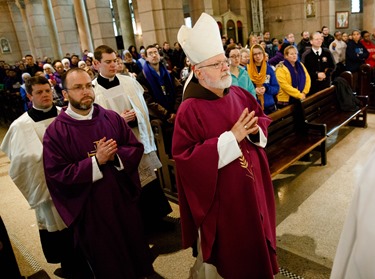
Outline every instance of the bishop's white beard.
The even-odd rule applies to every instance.
[[[225,89],[231,86],[232,80],[232,79],[229,69],[227,72],[223,72],[220,80],[218,81],[214,81],[208,77],[205,77],[205,81],[208,86],[212,88],[219,89]]]

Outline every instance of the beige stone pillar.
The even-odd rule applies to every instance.
[[[91,32],[93,40],[94,47],[104,44],[109,46],[117,50],[113,25],[113,21],[112,14],[109,4],[109,0],[89,0],[91,1],[86,1],[87,13],[89,17],[91,26]]]
[[[82,50],[80,44],[79,36],[77,28],[76,16],[75,16],[73,7],[72,0],[50,0],[52,4],[55,19],[61,48],[62,48],[63,56],[58,58],[62,59],[66,53],[74,53],[81,56],[81,52]]]
[[[23,0],[17,0],[16,3],[16,4],[20,11],[22,19],[26,37],[27,37],[28,45],[31,55],[36,56],[36,51],[33,36],[30,34],[32,34],[30,26],[26,12],[26,8],[25,4]]]
[[[62,57],[62,52],[58,36],[55,18],[53,12],[51,2],[48,0],[42,0],[42,4],[46,20],[47,26],[48,31],[51,43],[51,45],[53,53],[53,58],[56,59]]]
[[[177,40],[177,34],[180,27],[184,24],[183,7],[182,0],[145,0],[143,1],[138,1],[138,9],[140,20],[142,24],[142,31],[144,44],[147,45],[155,43],[162,45],[164,41],[168,41],[172,46]]]
[[[35,54],[36,60],[39,56],[42,60],[44,56],[53,57],[50,37],[48,31],[46,20],[42,4],[42,0],[25,0],[26,13],[30,27],[31,31],[31,35],[34,40],[35,50]]]
[[[135,41],[133,29],[132,21],[129,4],[128,0],[117,0],[117,5],[120,23],[121,33],[124,45],[125,50],[126,49],[131,45],[135,45]]]
[[[375,32],[375,1],[373,0],[363,0],[363,29],[369,31],[369,32],[374,34]]]
[[[136,44],[138,50],[141,45],[144,45],[142,31],[142,25],[140,19],[138,5],[138,1],[134,0],[133,0],[132,5],[133,10],[135,19],[136,31],[135,35],[134,33],[134,37]]]
[[[90,51],[94,50],[92,42],[91,32],[89,26],[87,14],[83,0],[74,0],[73,5],[74,3],[74,9],[76,21],[78,26],[78,30],[79,36],[81,42],[81,46],[82,50],[86,49]]]
[[[205,0],[189,0],[190,14],[192,24],[193,26],[200,16],[202,12],[206,12],[204,1]]]
[[[335,4],[335,0],[321,0],[320,3],[320,28],[323,26],[328,26],[330,33],[334,33],[332,31],[336,29],[335,24],[335,11],[336,13]]]

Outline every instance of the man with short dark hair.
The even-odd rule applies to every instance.
[[[324,26],[321,28],[321,32],[323,36],[323,39],[322,46],[326,48],[329,48],[330,44],[334,41],[334,37],[330,34],[329,33],[329,28],[327,26]]]
[[[302,39],[301,40],[298,44],[297,47],[299,58],[300,60],[302,56],[306,49],[307,48],[311,47],[310,39],[310,35],[308,31],[303,31],[301,34]]]
[[[272,42],[271,38],[270,31],[265,31],[263,35],[263,39],[266,44],[266,52],[268,53],[272,53]]]
[[[137,81],[146,89],[144,95],[148,108],[151,120],[154,119],[158,119],[162,120],[164,127],[163,133],[166,152],[170,154],[173,129],[173,125],[175,120],[176,112],[180,102],[181,88],[176,88],[175,84],[175,80],[173,76],[169,74],[167,69],[161,62],[161,58],[158,49],[153,45],[146,46],[146,62],[141,73],[137,77]]]
[[[163,44],[162,49],[162,53],[163,59],[165,63],[165,65],[169,71],[172,71],[173,67],[171,59],[172,59],[173,52],[170,46],[169,42],[165,41]]]
[[[73,54],[70,59],[70,68],[74,68],[78,67],[78,63],[80,60],[78,55],[74,54]]]
[[[26,56],[25,54],[26,68],[26,72],[27,72],[33,77],[37,71],[43,71],[43,69],[38,66],[35,62],[33,56],[29,54],[27,54]]]
[[[114,61],[117,59],[115,51],[107,45],[101,45],[95,49],[95,63],[99,73],[98,78],[93,81],[96,103],[107,109],[110,109],[118,113],[129,125],[137,138],[144,146],[144,153],[138,167],[139,171],[142,189],[140,199],[140,207],[142,215],[147,231],[160,229],[164,225],[165,229],[168,225],[171,229],[175,226],[171,223],[168,223],[162,218],[168,215],[172,210],[170,204],[165,196],[161,187],[155,171],[162,166],[157,156],[155,141],[149,119],[148,109],[143,95],[145,90],[142,87],[135,79],[128,76],[120,75],[116,75],[116,70]]]
[[[12,123],[2,143],[1,148],[7,155],[11,161],[10,165],[9,174],[15,184],[27,200],[31,208],[35,210],[42,248],[48,263],[61,263],[62,270],[57,271],[57,275],[72,276],[78,271],[79,265],[74,256],[73,243],[73,235],[67,228],[57,211],[49,193],[46,183],[42,160],[43,150],[42,140],[45,131],[49,124],[55,119],[58,114],[58,110],[53,104],[53,99],[51,86],[45,77],[36,76],[28,79],[26,83],[27,96],[32,102],[33,107],[22,115]]]
[[[138,165],[143,154],[143,145],[136,138],[124,119],[114,111],[107,110],[94,103],[95,98],[91,78],[87,72],[79,68],[75,68],[68,71],[63,79],[64,95],[69,101],[68,107],[64,109],[46,131],[43,142],[44,149],[43,158],[47,184],[56,207],[67,226],[73,230],[77,244],[81,247],[93,273],[95,278],[128,278],[137,279],[153,274],[151,255],[143,230],[138,204],[138,199],[140,191],[140,184],[138,172]]]

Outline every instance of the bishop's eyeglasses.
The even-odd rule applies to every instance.
[[[206,67],[212,67],[216,69],[222,69],[224,65],[229,66],[231,65],[231,60],[229,59],[225,59],[227,60],[217,62],[212,64],[206,65],[204,65],[198,68],[199,69]]]

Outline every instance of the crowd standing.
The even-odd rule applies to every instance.
[[[302,62],[309,74],[311,83],[309,94],[319,91],[329,86],[333,80],[343,72],[347,70],[352,72],[355,85],[358,78],[359,66],[365,63],[375,68],[375,34],[367,31],[354,30],[349,34],[338,31],[331,35],[327,26],[323,26],[319,31],[310,32],[306,30],[301,32],[301,40],[297,42],[293,33],[287,33],[284,38],[272,38],[270,31],[265,31],[262,35],[250,34],[245,47],[224,35],[221,39],[224,50],[228,48],[235,53],[236,58],[230,59],[232,63],[230,67],[234,84],[243,87],[251,93],[255,95],[251,85],[245,85],[245,77],[238,67],[248,71],[248,76],[256,88],[256,81],[247,69],[253,67],[254,60],[250,55],[251,46],[260,45],[264,50],[264,56],[266,63],[262,66],[258,65],[258,72],[263,68],[271,68],[276,72],[283,64],[286,58],[285,48],[291,45],[297,49],[298,62]],[[118,73],[127,75],[136,79],[148,90],[153,92],[153,96],[164,109],[167,101],[163,101],[155,87],[156,81],[152,81],[150,65],[154,65],[156,73],[161,68],[161,77],[157,79],[160,84],[161,91],[166,90],[168,102],[174,102],[174,98],[181,99],[182,87],[188,78],[191,71],[190,62],[185,53],[178,42],[174,42],[172,49],[170,42],[165,41],[160,48],[158,43],[153,44],[157,52],[157,57],[150,58],[145,47],[141,46],[138,51],[135,46],[129,46],[123,53],[119,52],[117,56],[119,67]],[[54,103],[60,106],[66,105],[62,92],[61,75],[71,68],[79,67],[83,69],[94,79],[98,76],[98,71],[93,63],[95,59],[92,52],[84,49],[81,60],[79,55],[67,53],[61,60],[57,59],[53,61],[47,57],[34,59],[33,55],[27,55],[13,66],[0,61],[0,82],[6,90],[13,92],[20,92],[24,102],[24,110],[30,109],[30,104],[22,87],[25,81],[22,74],[27,73],[31,76],[44,74],[53,88]],[[281,89],[277,94],[272,93],[274,103],[284,103],[283,90]],[[168,115],[176,112],[177,105],[170,103],[168,109]],[[155,116],[155,107],[151,108],[148,101],[151,118]],[[264,99],[259,91],[256,95],[259,103]],[[266,109],[266,114],[270,113],[274,110]],[[154,105],[154,98],[148,98]],[[157,111],[158,118],[163,118]],[[280,82],[277,77],[276,81]]]
[[[173,229],[173,225],[164,223],[163,219],[171,210],[158,181],[156,171],[160,166],[150,122],[154,120],[161,120],[166,153],[176,160],[184,242],[185,247],[193,246],[198,252],[198,260],[191,273],[209,272],[227,278],[235,271],[240,277],[248,273],[250,269],[238,266],[241,258],[263,262],[250,270],[269,279],[277,270],[275,247],[273,194],[264,150],[269,122],[267,115],[330,86],[333,79],[346,70],[352,71],[355,85],[360,67],[364,63],[375,69],[375,33],[357,30],[349,34],[338,31],[331,35],[326,25],[318,31],[301,31],[301,40],[297,43],[293,33],[287,33],[284,38],[273,38],[268,30],[259,35],[251,33],[244,47],[231,38],[202,29],[194,38],[180,30],[178,40],[172,46],[166,40],[161,46],[157,43],[144,47],[130,46],[120,53],[107,46],[100,46],[91,52],[85,49],[81,55],[67,53],[62,59],[36,58],[29,54],[12,66],[0,60],[0,83],[7,92],[20,94],[25,113],[13,123],[1,147],[11,159],[11,176],[37,214],[42,244],[48,262],[62,262],[62,277],[72,273],[71,253],[77,255],[75,276],[102,278],[137,278],[150,275],[153,271],[145,233],[156,228]],[[229,191],[218,196],[216,190],[229,183],[243,185],[242,191],[248,191],[248,183],[254,184],[253,201],[242,200],[243,204],[253,204],[256,199],[260,207],[254,206],[245,213],[234,212],[238,207],[225,208],[234,214],[223,214],[219,208],[236,193]],[[20,156],[25,160],[35,153],[38,159],[44,157],[45,181],[44,172],[35,171],[32,184],[26,176],[15,177],[14,172],[23,174],[15,160]],[[28,136],[35,134],[37,149],[20,154],[11,143],[23,139],[18,127],[26,125],[34,128]],[[244,242],[243,233],[234,238],[233,230],[237,225],[242,232],[247,232],[249,249],[238,259],[231,252],[238,241]],[[246,103],[248,108],[229,106],[230,101]],[[199,194],[198,179],[210,190]],[[33,194],[35,183],[42,185],[43,192]],[[211,18],[204,13],[200,20],[210,24]],[[224,237],[217,240],[211,230],[220,232]],[[42,163],[30,161],[30,170]],[[66,247],[54,246],[56,240],[65,243]],[[227,155],[235,144],[237,148],[231,157]],[[249,216],[253,216],[251,225],[243,221]],[[257,233],[250,232],[253,224],[257,224]],[[229,115],[216,114],[219,107]],[[257,258],[253,257],[254,246],[259,250]],[[207,48],[197,47],[207,40]],[[267,241],[261,244],[253,242],[260,239]],[[50,254],[55,247],[60,254]],[[108,229],[101,226],[102,222],[108,223]],[[241,157],[240,164],[232,163]],[[238,177],[233,178],[233,172],[238,172]],[[119,214],[118,205],[125,214]],[[215,209],[208,210],[212,202]],[[230,231],[225,228],[231,222]],[[263,217],[262,222],[258,218],[260,213]],[[243,218],[232,218],[244,214]],[[84,131],[85,137],[79,136]]]

